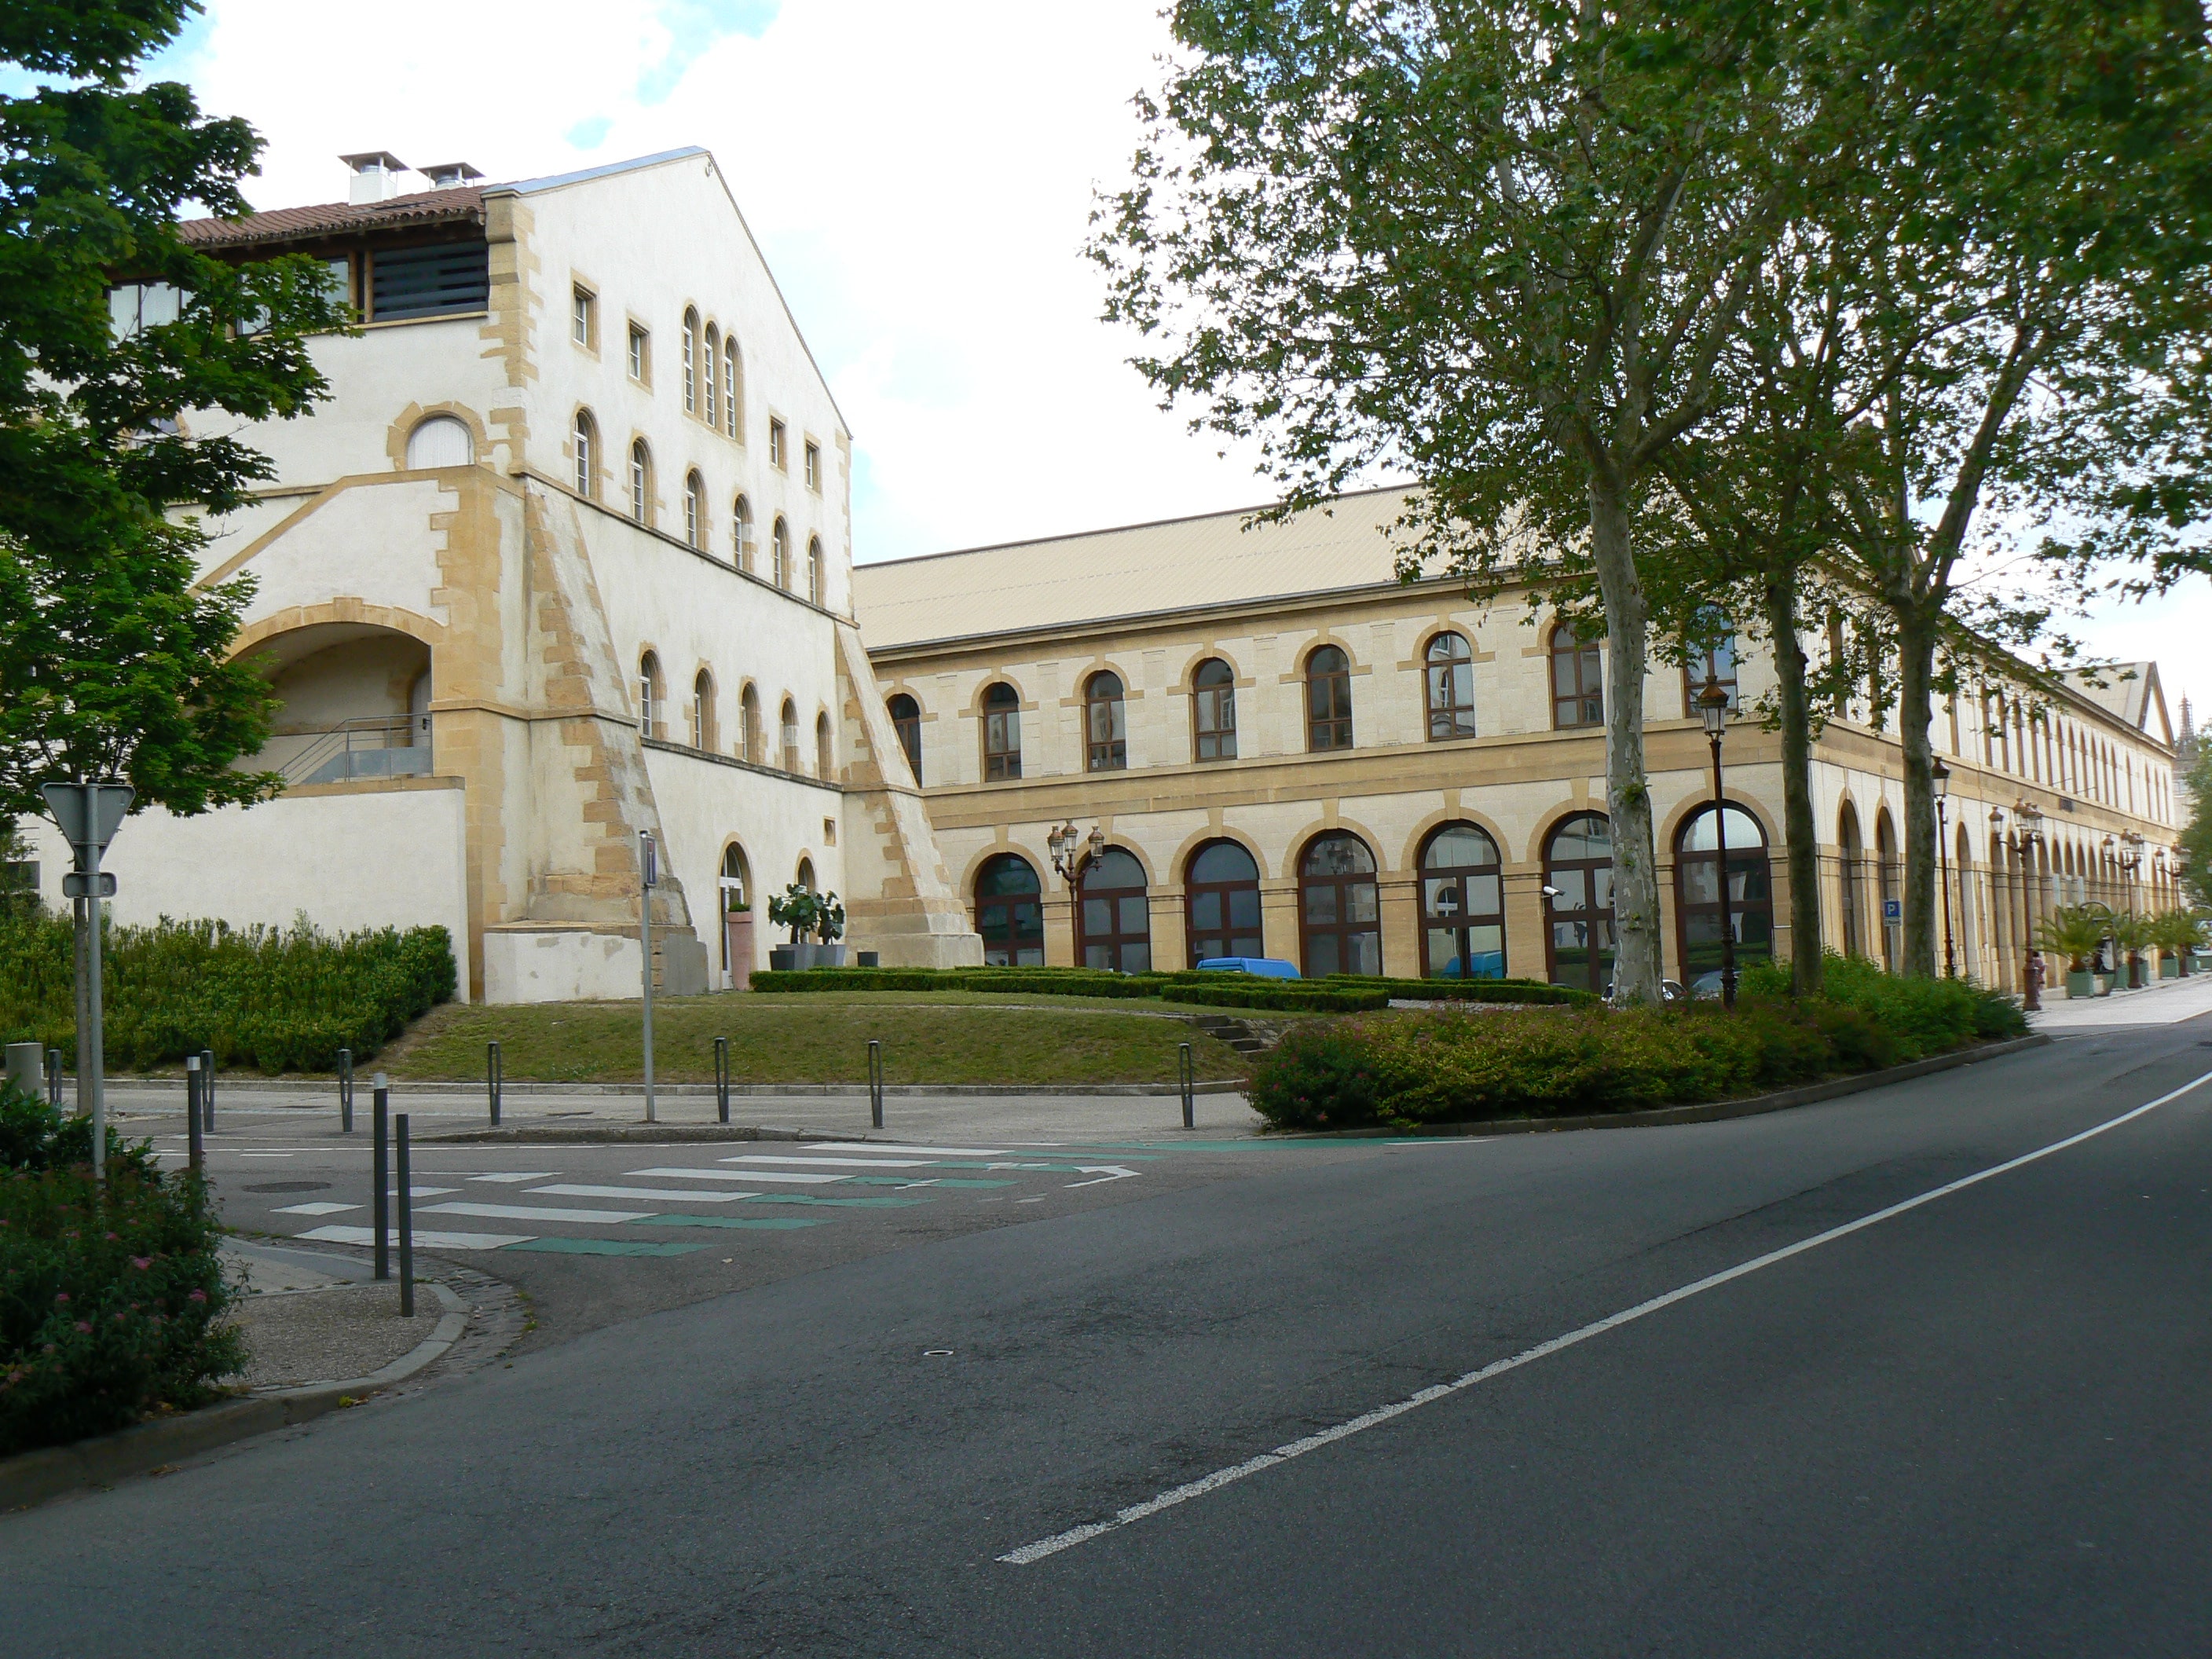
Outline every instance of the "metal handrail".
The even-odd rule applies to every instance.
[[[349,780],[357,775],[386,776],[428,771],[430,715],[419,714],[397,716],[356,717],[317,732],[286,734],[293,736],[310,736],[318,739],[280,767],[279,773],[288,785]],[[382,743],[356,748],[355,738],[372,735],[386,738],[397,732],[419,735],[421,741],[400,747]],[[372,754],[414,756],[420,753],[420,764],[396,765],[386,760],[373,768],[365,763],[356,765],[355,757]],[[335,769],[338,777],[324,776]]]

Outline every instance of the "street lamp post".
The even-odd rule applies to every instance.
[[[1931,781],[1938,817],[1939,880],[1941,884],[1944,937],[1945,978],[1956,977],[1948,857],[1948,829],[1947,800],[1950,771],[1939,757],[1932,763]]]
[[[1070,821],[1048,833],[1048,846],[1054,868],[1071,888],[1074,885],[1085,855],[1094,862],[1106,850],[1107,841],[1103,829],[1095,823],[1085,838]]]
[[[1727,843],[1722,749],[1729,707],[1729,695],[1711,671],[1698,702],[1711,752],[1722,952],[1722,994],[1724,1008],[1734,1009],[1737,981]]]

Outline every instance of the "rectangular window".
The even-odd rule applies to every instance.
[[[783,421],[772,418],[769,424],[769,459],[772,465],[781,468],[787,467],[786,449],[786,428]]]
[[[112,331],[118,341],[137,335],[143,328],[175,322],[180,318],[183,297],[181,291],[166,283],[122,284],[110,289],[108,296]]]
[[[821,453],[819,445],[811,441],[805,445],[805,483],[810,489],[819,492],[821,486]]]
[[[628,330],[628,371],[632,380],[643,383],[647,380],[649,364],[647,331],[633,323]]]
[[[572,289],[572,341],[578,345],[590,349],[593,346],[596,336],[595,320],[595,298],[590,291],[580,285]]]
[[[370,321],[386,322],[483,312],[488,303],[488,245],[481,240],[374,251],[370,257]]]

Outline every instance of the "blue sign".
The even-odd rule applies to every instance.
[[[1901,921],[1902,915],[1901,900],[1892,898],[1882,901],[1882,917],[1886,923]]]

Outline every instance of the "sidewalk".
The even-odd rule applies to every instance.
[[[2140,990],[2115,991],[2106,997],[2049,1000],[2042,1011],[2028,1016],[2032,1029],[2056,1036],[2072,1031],[2136,1025],[2171,1024],[2212,1012],[2212,974],[2198,973],[2186,979],[2155,981]]]
[[[234,1304],[232,1317],[245,1338],[249,1363],[234,1380],[257,1392],[367,1376],[405,1357],[434,1335],[447,1308],[427,1284],[418,1285],[415,1315],[404,1318],[399,1312],[399,1287],[396,1281],[374,1282],[368,1265],[311,1252],[229,1240],[222,1248],[227,1276],[243,1281],[246,1291]]]

